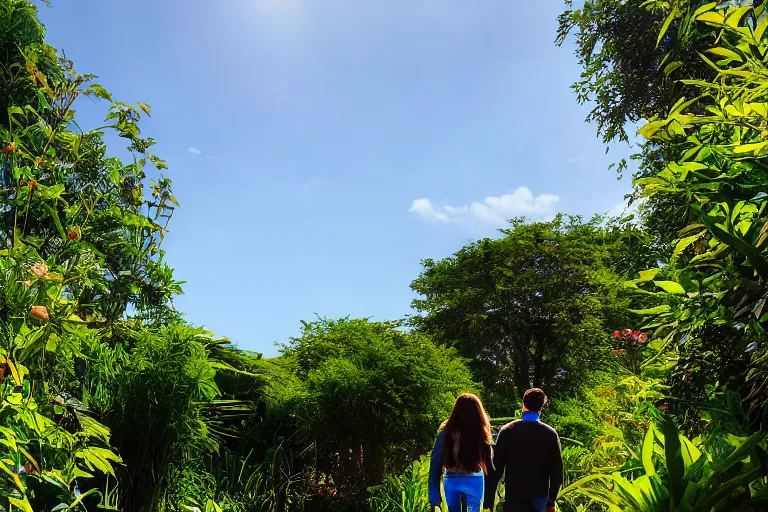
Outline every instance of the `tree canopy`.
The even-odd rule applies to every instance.
[[[494,395],[493,406],[508,412],[514,404],[514,398],[532,386],[543,387],[555,394],[576,384],[604,361],[603,342],[607,331],[621,314],[622,300],[618,295],[619,277],[608,268],[616,241],[596,224],[559,217],[553,221],[527,224],[517,220],[499,239],[486,239],[467,245],[453,256],[439,261],[424,260],[422,274],[412,283],[412,287],[421,297],[412,303],[419,315],[411,319],[419,331],[435,334],[440,342],[453,347],[470,360],[475,373]]]

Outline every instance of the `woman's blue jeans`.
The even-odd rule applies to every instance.
[[[482,471],[475,473],[445,473],[443,480],[443,486],[445,497],[449,512],[462,512],[461,507],[461,499],[462,495],[466,496],[466,512],[481,512],[481,507],[484,490],[484,473]]]

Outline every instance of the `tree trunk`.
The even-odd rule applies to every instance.
[[[533,387],[543,388],[543,383],[544,365],[543,361],[544,349],[544,342],[542,337],[537,337],[535,344],[534,366],[533,370],[534,376]]]
[[[524,394],[530,387],[530,366],[528,349],[527,344],[522,343],[517,345],[516,350],[515,381],[517,389],[518,395],[522,398]]]

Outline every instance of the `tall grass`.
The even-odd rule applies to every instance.
[[[403,474],[395,476],[388,476],[383,484],[374,488],[370,489],[370,496],[366,503],[370,512],[432,512],[428,501],[429,459],[426,456],[414,462]]]
[[[302,477],[292,473],[289,460],[280,445],[271,451],[268,459],[260,462],[252,459],[253,451],[242,458],[227,451],[220,453],[216,460],[220,468],[216,472],[216,499],[225,511],[242,512],[289,512],[302,510],[305,500]]]

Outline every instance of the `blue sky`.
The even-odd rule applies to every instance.
[[[448,256],[470,240],[493,235],[505,218],[522,215],[545,219],[558,211],[588,216],[616,208],[630,188],[629,181],[619,182],[607,165],[632,151],[618,146],[607,155],[592,126],[583,123],[589,107],[578,105],[569,86],[580,74],[572,46],[557,48],[553,42],[562,1],[448,0],[365,2],[350,0],[135,0],[128,2],[96,0],[54,1],[54,8],[40,7],[50,44],[65,50],[81,72],[92,72],[120,101],[143,101],[153,106],[153,117],[144,124],[145,134],[158,139],[157,153],[168,161],[174,190],[182,205],[173,219],[165,248],[178,278],[188,281],[177,305],[192,323],[203,325],[244,348],[276,355],[275,343],[298,333],[301,319],[352,315],[391,320],[410,313],[410,282],[419,274],[421,258]],[[95,121],[96,108],[86,104],[80,114]]]

